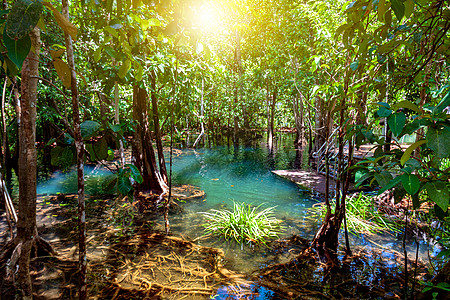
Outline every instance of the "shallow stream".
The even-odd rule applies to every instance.
[[[280,169],[291,169],[305,164],[300,153],[293,148],[292,137],[284,135],[277,142],[276,146],[271,152],[263,141],[257,141],[251,146],[219,146],[210,148],[181,150],[180,154],[173,157],[173,184],[192,184],[205,191],[205,199],[181,204],[184,213],[170,215],[171,230],[174,235],[190,240],[196,240],[200,245],[224,248],[227,267],[248,274],[270,263],[281,262],[279,256],[276,262],[269,251],[263,247],[252,248],[246,245],[243,249],[235,243],[225,241],[216,237],[203,237],[205,233],[202,226],[206,219],[200,212],[207,212],[213,209],[233,209],[233,202],[242,202],[263,208],[275,206],[275,216],[282,221],[285,229],[279,237],[286,238],[296,235],[306,239],[312,239],[320,225],[320,221],[309,218],[305,210],[321,200],[301,187],[275,175],[270,171]],[[355,248],[376,249],[385,249],[390,251],[382,251],[383,258],[388,260],[392,258],[392,268],[399,268],[391,250],[403,252],[401,236],[386,235],[350,236],[351,246]],[[71,173],[57,173],[49,180],[38,186],[38,194],[76,193],[76,175]],[[96,194],[101,188],[102,178],[110,173],[104,170],[94,170],[87,168],[87,193]],[[414,259],[416,246],[413,239],[406,244],[410,258]],[[421,243],[419,256],[423,261],[427,261],[427,244]],[[161,218],[157,222],[162,229],[163,223]],[[344,243],[342,234],[341,245]],[[170,161],[167,154],[166,161]],[[261,291],[261,295],[267,292]]]

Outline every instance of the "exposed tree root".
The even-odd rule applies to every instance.
[[[111,267],[109,285],[101,291],[104,296],[115,298],[126,299],[128,294],[150,295],[154,297],[160,295],[168,295],[174,299],[178,299],[184,295],[213,295],[219,285],[248,285],[248,282],[244,279],[244,275],[236,273],[225,268],[222,263],[224,252],[220,249],[201,246],[177,237],[167,236],[160,233],[152,233],[148,234],[141,234],[114,247],[109,252],[108,262],[120,261],[123,263]],[[95,268],[104,268],[106,265],[90,266]],[[95,270],[96,273],[102,270]]]
[[[24,245],[22,240],[17,237],[7,242],[2,249],[0,253],[0,265],[6,267],[6,279],[11,280],[14,273],[17,267],[19,257],[21,252]],[[51,245],[37,234],[37,228],[36,232],[31,242],[31,255],[32,257],[52,255],[53,256],[57,254]]]

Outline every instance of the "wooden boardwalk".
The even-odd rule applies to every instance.
[[[320,174],[313,170],[305,171],[307,170],[274,170],[273,173],[279,176],[287,179],[306,189],[323,194],[325,194],[326,184],[326,178],[324,175]],[[335,189],[336,183],[331,177],[330,180],[330,193],[333,193]]]

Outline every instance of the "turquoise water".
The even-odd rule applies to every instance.
[[[306,209],[318,202],[310,194],[291,182],[274,175],[271,171],[281,169],[291,169],[299,165],[299,154],[293,148],[292,138],[288,136],[277,141],[277,147],[270,151],[263,142],[255,142],[252,147],[238,146],[220,146],[196,150],[190,149],[182,150],[180,156],[173,156],[173,184],[191,184],[205,191],[205,199],[180,204],[184,212],[170,215],[171,229],[172,233],[190,240],[197,240],[198,244],[223,248],[229,264],[239,271],[249,272],[258,268],[270,261],[264,248],[255,249],[247,246],[242,250],[240,246],[215,237],[205,238],[202,225],[207,219],[199,212],[207,212],[213,209],[232,209],[234,202],[243,202],[264,208],[277,206],[274,210],[275,216],[283,222],[284,230],[279,237],[289,237],[294,234],[311,240],[320,225],[320,220],[311,220],[306,213]],[[57,172],[47,181],[38,186],[38,194],[76,193],[76,171],[65,173]],[[380,245],[392,250],[402,251],[401,238],[388,235],[377,235],[368,237],[363,236],[357,237],[351,236],[351,245],[364,247],[368,250],[375,249]],[[105,170],[86,167],[86,193],[93,195],[101,192],[101,185],[105,176],[111,173]],[[408,253],[415,253],[415,248],[412,240],[408,244]],[[420,257],[425,257],[426,244],[422,244]],[[162,217],[158,217],[157,225],[160,230],[163,226]]]
[[[206,192],[206,201],[201,205],[206,209],[228,206],[232,206],[233,202],[243,202],[257,206],[268,207],[276,206],[276,212],[303,218],[305,209],[315,203],[308,193],[302,190],[294,184],[273,174],[271,171],[275,169],[289,169],[295,157],[295,151],[282,151],[271,154],[268,150],[263,148],[227,147],[216,147],[211,149],[193,150],[186,150],[179,156],[173,158],[173,183],[178,184],[191,184],[199,187]]]

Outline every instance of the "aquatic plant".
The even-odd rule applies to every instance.
[[[372,198],[372,196],[360,193],[346,199],[346,208],[347,228],[349,232],[355,235],[358,234],[373,234],[383,232],[399,232],[399,225],[385,217],[376,207]],[[325,203],[319,203],[308,209],[309,213],[312,219],[324,218],[326,213],[326,208]],[[336,202],[334,198],[330,201],[332,207],[335,207]]]
[[[212,212],[202,212],[202,214],[208,218],[207,223],[203,224],[203,226],[208,233],[223,236],[226,240],[233,239],[242,245],[246,242],[256,244],[266,244],[267,239],[277,237],[282,228],[279,220],[274,217],[273,212],[275,207],[271,207],[258,211],[261,205],[256,207],[245,203],[238,203],[234,202],[233,211],[227,210],[212,210]]]

